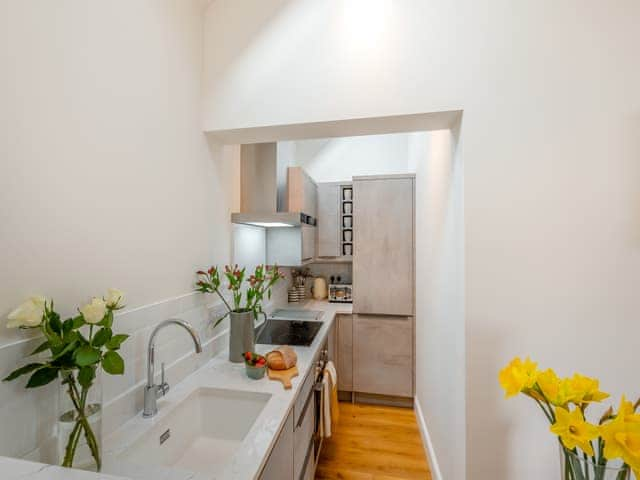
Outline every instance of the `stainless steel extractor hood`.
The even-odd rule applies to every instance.
[[[240,193],[241,199],[240,212],[232,213],[231,218],[231,223],[250,225],[268,228],[297,227],[304,225],[315,226],[315,200],[309,203],[313,205],[313,211],[302,211],[302,202],[290,201],[290,198],[304,196],[304,182],[298,179],[299,175],[295,175],[300,169],[296,167],[293,173],[289,171],[290,163],[286,155],[278,155],[278,145],[274,143],[241,145],[240,174]],[[295,195],[290,195],[289,188],[295,188]],[[315,189],[311,194],[315,196]]]

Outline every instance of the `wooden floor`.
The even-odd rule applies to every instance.
[[[339,423],[331,438],[324,440],[315,480],[432,480],[414,413],[412,409],[345,403],[340,403],[340,414]]]

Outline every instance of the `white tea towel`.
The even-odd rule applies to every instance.
[[[321,413],[320,432],[323,437],[328,438],[332,436],[332,423],[334,426],[338,416],[337,383],[337,373],[333,362],[329,361],[325,366],[322,383],[321,406]]]

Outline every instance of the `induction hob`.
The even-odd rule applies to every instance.
[[[273,316],[269,318],[263,328],[262,326],[258,327],[259,335],[255,343],[259,344],[282,345],[301,346],[310,346],[323,324],[321,321],[305,319],[317,319],[323,313],[307,310],[287,310],[283,309],[275,312]]]

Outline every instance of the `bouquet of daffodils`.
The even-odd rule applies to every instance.
[[[640,478],[640,414],[635,413],[640,405],[640,400],[634,403],[622,397],[617,412],[611,406],[600,418],[597,424],[588,422],[584,414],[591,405],[607,399],[610,395],[600,390],[599,380],[576,374],[569,378],[560,378],[551,368],[543,371],[538,369],[537,364],[528,358],[523,361],[516,356],[499,374],[499,381],[508,398],[521,393],[533,400],[540,407],[550,424],[550,431],[558,437],[562,454],[562,480],[628,480],[632,469],[636,478]]]

